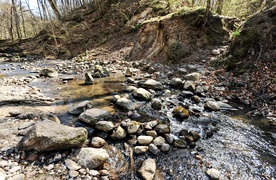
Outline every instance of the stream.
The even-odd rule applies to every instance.
[[[248,180],[260,179],[275,180],[276,174],[276,129],[268,125],[266,119],[256,118],[250,118],[245,115],[249,111],[241,105],[233,104],[234,110],[230,111],[226,110],[222,110],[218,112],[211,112],[206,116],[197,117],[193,116],[182,122],[175,119],[172,114],[172,107],[164,105],[160,111],[153,111],[149,108],[147,103],[142,103],[139,112],[140,116],[135,119],[142,122],[145,119],[159,119],[169,124],[171,128],[171,134],[177,137],[182,130],[194,131],[198,132],[201,137],[196,143],[196,148],[180,149],[173,149],[167,153],[160,153],[156,156],[150,153],[139,155],[134,155],[135,164],[135,168],[133,172],[120,172],[120,179],[128,179],[131,177],[138,180],[137,171],[143,160],[150,157],[155,159],[157,164],[157,176],[169,180],[199,179],[202,180],[209,179],[205,172],[206,169],[212,167],[219,170],[221,174],[221,179]],[[60,119],[63,124],[74,126],[78,126],[77,117],[69,115],[67,112],[75,105],[83,101],[87,100],[91,101],[94,107],[104,109],[113,114],[121,111],[111,102],[114,95],[118,95],[125,94],[124,90],[125,86],[126,78],[121,70],[114,71],[110,76],[101,78],[95,78],[94,84],[88,86],[84,84],[84,76],[80,73],[75,73],[68,71],[63,74],[61,69],[57,78],[37,78],[26,84],[28,86],[38,88],[43,95],[53,100],[46,105],[32,106],[32,108],[47,113],[53,113]],[[3,78],[38,76],[37,71],[31,69],[31,65],[34,69],[38,66],[45,68],[55,65],[60,67],[67,66],[69,62],[59,62],[38,61],[31,63],[4,63],[0,64],[0,73]],[[113,171],[118,172],[124,167],[129,159],[125,159],[121,152],[116,154],[116,150],[123,152],[124,150],[123,143],[110,141],[109,144],[114,147],[114,156],[110,161],[114,167]],[[31,108],[26,106],[5,105],[0,107],[0,118],[6,117],[8,111],[14,108]],[[173,101],[177,104],[179,101],[171,97],[164,97],[164,101]],[[197,154],[200,158],[194,158]],[[82,67],[87,67],[83,63]],[[77,65],[70,65],[74,67]]]

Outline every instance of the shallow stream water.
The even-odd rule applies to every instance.
[[[212,167],[218,169],[221,173],[221,179],[245,180],[262,179],[274,180],[276,176],[276,130],[265,123],[267,121],[260,119],[251,119],[246,116],[247,109],[242,110],[238,107],[235,107],[239,110],[215,113],[211,113],[209,117],[190,118],[186,121],[180,122],[173,118],[169,107],[157,114],[157,118],[166,119],[170,125],[172,130],[172,134],[176,134],[183,129],[198,131],[202,138],[197,143],[196,149],[175,149],[167,153],[161,153],[155,156],[149,153],[139,156],[134,156],[135,162],[140,163],[147,157],[152,157],[156,159],[159,176],[165,179],[181,180],[188,179],[209,179],[205,173],[206,167]],[[72,125],[75,118],[67,114],[68,110],[78,103],[87,100],[92,100],[94,107],[105,109],[112,113],[116,112],[113,104],[109,104],[114,94],[120,94],[124,91],[122,84],[125,79],[121,73],[111,74],[109,77],[96,79],[94,85],[85,86],[83,77],[76,75],[70,75],[74,80],[65,80],[69,76],[61,74],[58,78],[37,78],[28,85],[38,87],[44,95],[56,100],[45,107],[38,107],[47,109],[47,111],[55,114],[61,119],[62,123]],[[0,64],[1,75],[9,76],[22,76],[35,75],[28,71],[20,69],[20,63],[16,64]],[[111,161],[116,167],[114,171],[121,171],[122,167],[126,166],[129,159],[123,159],[126,157],[120,152],[123,152],[123,145],[114,143],[114,149],[109,150],[114,152],[114,156]],[[121,172],[121,177],[139,179],[136,173],[137,168],[136,166],[133,173]],[[194,154],[200,155],[204,161],[201,162],[196,159]],[[210,136],[206,135],[212,128],[217,130]],[[115,153],[119,148],[120,153]],[[129,175],[134,173],[134,176]],[[5,68],[9,70],[2,70]]]

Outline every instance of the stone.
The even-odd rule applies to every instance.
[[[154,138],[156,138],[157,134],[157,132],[152,130],[153,131],[146,131],[146,135],[151,136]]]
[[[162,90],[163,88],[163,87],[162,83],[152,79],[148,79],[143,85],[144,88],[156,90]]]
[[[193,81],[185,81],[183,87],[184,90],[188,91],[195,92],[195,88],[196,89]]]
[[[130,121],[126,123],[127,127],[127,132],[130,134],[135,134],[138,130],[140,127],[140,123],[136,121]]]
[[[148,152],[148,146],[135,146],[134,151],[136,154],[142,154],[146,152],[147,150]]]
[[[90,85],[94,84],[94,80],[91,74],[92,73],[85,73],[85,83],[86,85]]]
[[[195,94],[193,92],[189,91],[182,91],[180,95],[185,98],[189,98],[193,96]]]
[[[128,99],[123,97],[124,98],[120,98],[116,101],[116,105],[120,106],[121,107],[126,110],[130,111],[131,110],[135,110],[136,105],[135,104],[135,103]]]
[[[203,86],[197,86],[195,92],[195,94],[201,95],[204,91],[202,87]]]
[[[149,146],[149,151],[155,155],[157,155],[160,151],[157,146],[152,143],[150,144],[149,144],[148,148]]]
[[[113,130],[115,126],[113,122],[109,121],[98,121],[95,126],[96,129],[106,132],[109,132]]]
[[[148,91],[143,88],[139,88],[137,89],[132,92],[135,98],[136,97],[138,99],[142,100],[149,101],[151,100],[153,95]]]
[[[71,127],[53,122],[51,121],[40,121],[42,122],[37,122],[32,128],[27,135],[22,138],[17,147],[20,150],[30,151],[33,150],[40,152],[43,152],[59,150],[68,150],[74,148],[79,148],[83,145],[87,138],[87,130],[84,128],[77,128]]]
[[[213,55],[219,55],[220,54],[220,50],[216,49],[213,49],[212,52]]]
[[[165,138],[168,143],[172,144],[174,142],[174,138],[172,134],[165,134]]]
[[[170,133],[170,127],[168,125],[164,124],[158,124],[155,128],[156,131],[160,134],[166,134]]]
[[[162,106],[162,103],[159,99],[155,98],[153,99],[152,99],[151,103],[151,107],[155,110],[161,110]]]
[[[195,95],[193,96],[191,97],[193,98],[191,98],[193,102],[197,103],[196,104],[200,103],[200,99],[201,100],[199,96]]]
[[[95,148],[99,148],[105,145],[106,143],[106,142],[103,138],[99,137],[93,137],[91,141],[91,146]]]
[[[146,159],[142,164],[142,165],[138,171],[138,172],[141,176],[143,180],[153,180],[156,172],[156,163],[154,159],[150,158]]]
[[[69,170],[69,177],[74,178],[76,178],[79,174],[79,172],[75,170]]]
[[[128,92],[132,92],[138,88],[134,86],[126,86],[124,89],[124,91]]]
[[[72,160],[71,159],[67,159],[63,162],[65,162],[65,166],[70,170],[78,170],[82,167],[81,166]]]
[[[98,176],[99,174],[100,173],[96,170],[90,170],[89,173],[91,176]]]
[[[105,110],[96,108],[90,108],[92,109],[88,109],[84,111],[84,112],[80,114],[79,119],[81,121],[88,124],[93,126],[101,119],[103,119],[109,117],[109,112]]]
[[[172,114],[173,112],[174,117],[180,118],[180,120],[188,119],[189,117],[189,111],[183,107],[182,106],[178,106],[174,108]]]
[[[58,76],[58,72],[56,70],[48,68],[40,70],[39,74],[40,76],[51,77],[52,78],[53,77],[57,77]]]
[[[189,131],[189,135],[191,135],[193,137],[194,141],[197,141],[202,137],[199,135],[200,134],[195,131]]]
[[[152,142],[153,138],[154,137],[150,136],[140,135],[140,137],[139,135],[137,139],[139,144],[144,145],[148,145]]]
[[[125,130],[120,126],[118,126],[116,130],[114,130],[111,136],[113,139],[121,139],[125,138],[127,134]]]
[[[158,136],[153,140],[153,144],[158,147],[158,146],[162,146],[166,141],[165,140],[162,136]]]
[[[182,79],[178,78],[172,78],[169,83],[170,86],[173,87],[178,88],[182,88],[183,83]]]
[[[52,114],[48,114],[44,116],[42,120],[45,121],[46,120],[55,122],[60,124],[61,123],[60,120],[56,115]]]
[[[77,155],[78,163],[86,168],[93,169],[95,169],[99,167],[105,163],[108,160],[109,156],[106,150],[101,148],[81,148],[80,152]]]
[[[221,109],[232,109],[234,108],[230,105],[221,101],[217,101],[216,103],[220,108]]]
[[[132,76],[132,72],[130,68],[127,68],[125,72],[125,77],[131,77]]]
[[[86,110],[92,108],[93,106],[92,102],[90,101],[84,101],[82,102],[81,102],[69,110],[68,113],[72,115],[79,115]]]
[[[101,66],[99,65],[95,65],[94,71],[94,75],[92,75],[96,78],[106,77],[110,75],[109,74],[107,70]]]
[[[144,128],[149,130],[153,129],[157,124],[158,126],[158,121],[154,120],[152,121],[147,122],[144,124]]]
[[[207,175],[211,177],[211,179],[215,180],[219,180],[220,176],[220,171],[216,170],[218,169],[210,168],[212,169],[208,169],[206,172]]]
[[[206,110],[215,111],[219,111],[220,109],[220,108],[216,102],[212,101],[207,101],[204,106],[204,107]]]
[[[180,140],[175,140],[173,144],[175,147],[182,148],[187,148],[187,144],[186,141]]]
[[[201,75],[200,73],[194,72],[189,74],[188,74],[183,77],[184,80],[197,81],[200,79]]]
[[[166,152],[168,152],[170,149],[170,145],[166,143],[164,143],[163,145],[162,143],[161,150],[161,151]]]

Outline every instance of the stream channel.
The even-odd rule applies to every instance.
[[[276,130],[267,124],[264,119],[257,118],[249,119],[246,115],[247,111],[245,107],[234,105],[235,110],[214,112],[208,112],[209,116],[205,116],[197,117],[193,116],[182,122],[178,121],[173,117],[171,109],[167,101],[178,101],[171,96],[163,96],[165,102],[160,111],[156,112],[149,108],[148,103],[143,101],[139,112],[140,116],[135,119],[141,121],[153,119],[159,119],[170,124],[172,134],[177,136],[182,129],[193,130],[198,132],[201,137],[194,149],[174,149],[167,153],[160,153],[155,156],[149,152],[140,156],[134,155],[135,165],[133,172],[122,172],[119,179],[139,179],[136,172],[144,159],[151,157],[155,159],[157,164],[157,174],[164,179],[180,180],[189,179],[209,179],[205,172],[206,169],[212,167],[219,170],[221,174],[221,179],[246,180],[262,179],[275,180],[276,174]],[[88,100],[92,101],[94,107],[105,109],[112,114],[120,112],[120,109],[115,106],[111,101],[114,95],[119,94],[125,94],[124,89],[125,79],[123,69],[115,71],[110,76],[102,78],[96,78],[93,85],[84,85],[84,76],[68,72],[65,74],[59,73],[59,76],[55,78],[37,78],[28,83],[27,86],[39,88],[42,94],[53,100],[46,105],[28,107],[24,105],[10,105],[0,106],[1,118],[7,115],[5,113],[14,108],[29,108],[36,109],[45,113],[53,113],[60,119],[62,123],[72,126],[82,126],[77,119],[66,112],[76,104],[83,101]],[[28,63],[1,63],[0,68],[1,74],[6,78],[34,76],[38,75],[36,71],[32,71]],[[120,167],[124,167],[127,157],[124,159],[115,153],[111,163],[115,168],[112,170],[119,172]],[[39,66],[43,68],[54,65],[44,61],[32,63],[33,67]],[[107,142],[115,148],[123,151],[123,143],[117,142]],[[194,157],[194,154],[198,154],[204,161],[200,161]]]

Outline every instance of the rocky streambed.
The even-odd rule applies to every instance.
[[[75,60],[61,61],[38,60],[18,63],[12,62],[1,64],[0,119],[1,123],[0,140],[0,179],[150,179],[274,179],[276,171],[276,135],[274,127],[268,123],[260,128],[254,125],[230,117],[231,113],[239,113],[240,107],[231,106],[231,97],[225,97],[220,96],[227,86],[210,81],[210,77],[213,76],[212,69],[201,65],[187,65],[182,67],[172,68],[140,62],[112,61],[99,61],[79,62]]]

